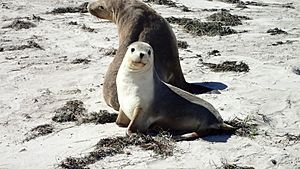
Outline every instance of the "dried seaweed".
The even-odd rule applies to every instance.
[[[101,110],[98,112],[93,112],[88,115],[83,119],[83,123],[92,123],[99,124],[112,123],[116,121],[118,115],[115,113],[110,113],[106,110]]]
[[[251,118],[248,117],[243,120],[236,117],[236,118],[233,119],[229,121],[224,122],[236,128],[236,130],[234,134],[240,136],[244,137],[248,137],[252,138],[257,135],[258,135],[258,131],[257,124],[253,123]]]
[[[240,72],[248,72],[250,69],[248,65],[247,64],[243,62],[231,61],[226,61],[224,62],[219,64],[209,63],[202,63],[207,66],[211,69],[216,72],[225,72],[229,71]]]
[[[45,19],[41,17],[36,15],[32,15],[32,20],[38,21],[45,20]]]
[[[55,115],[52,119],[53,121],[58,122],[65,122],[78,121],[82,121],[82,120],[84,116],[84,112],[86,112],[86,110],[82,101],[76,100],[71,100],[73,101],[68,101],[64,106],[55,110]]]
[[[273,28],[275,29],[270,29],[266,32],[269,33],[270,33],[270,35],[284,34],[287,34],[287,32],[278,28]]]
[[[82,64],[87,64],[91,62],[91,60],[84,58],[85,59],[81,58],[78,58],[74,59],[72,62],[71,60],[71,64],[79,64],[84,63]]]
[[[36,49],[44,50],[44,48],[43,48],[37,43],[32,40],[27,41],[27,44],[23,45],[18,45],[20,46],[15,45],[9,46],[5,46],[0,48],[0,52],[8,51],[21,50],[27,49],[30,48],[38,48]]]
[[[177,41],[178,45],[178,48],[187,49],[189,46],[187,42],[185,41]]]
[[[227,3],[236,4],[246,6],[246,5],[257,6],[263,6],[261,7],[270,6],[266,3],[252,1],[248,1],[234,0],[233,0],[217,0],[219,1]]]
[[[102,48],[98,51],[103,52],[104,52],[104,55],[107,56],[112,56],[116,55],[117,51],[117,49],[113,48]]]
[[[141,134],[136,134],[129,137],[120,137],[122,136],[111,138],[105,138],[100,140],[96,145],[94,150],[83,157],[76,158],[70,157],[62,161],[59,165],[60,168],[69,169],[74,168],[78,169],[89,168],[86,166],[96,162],[109,156],[113,156],[117,154],[121,154],[125,153],[123,149],[132,146],[138,146],[145,150],[152,150],[155,154],[161,156],[159,157],[171,156],[173,155],[174,143],[170,138],[170,136],[166,135],[160,135],[156,137],[153,137]]]
[[[71,21],[67,24],[72,25],[77,25],[79,24],[75,21]]]
[[[98,112],[94,112],[87,114],[86,111],[87,111],[84,107],[84,105],[82,101],[76,100],[71,100],[73,101],[68,101],[64,106],[55,110],[55,115],[52,119],[53,121],[61,123],[66,122],[76,122],[81,124],[83,123],[87,123],[102,124],[115,122],[118,115],[114,113],[110,113],[106,110],[101,110]]]
[[[215,168],[218,169],[254,169],[254,167],[240,166],[239,166],[235,164],[230,164],[226,162],[222,162],[222,166]]]
[[[189,12],[193,11],[191,10],[186,6],[184,5],[178,5],[174,2],[170,0],[145,0],[143,1],[149,3],[154,3],[160,5],[165,5],[171,7],[179,8],[184,12]]]
[[[47,135],[53,132],[54,131],[54,127],[52,125],[48,124],[43,124],[45,125],[40,125],[30,130],[31,131],[26,134],[27,136],[25,140],[23,141],[29,141],[38,137]]]
[[[300,75],[300,68],[293,68],[292,70],[296,75]]]
[[[84,24],[81,26],[81,29],[87,32],[96,32],[95,29],[88,27]]]
[[[37,25],[33,23],[28,21],[24,21],[16,19],[17,20],[15,20],[10,24],[6,26],[2,27],[3,28],[11,28],[17,30],[23,29],[27,29],[32,28],[37,26]]]
[[[298,41],[294,40],[287,40],[285,41],[278,41],[274,43],[271,44],[271,46],[276,46],[288,44],[293,44],[293,43]]]
[[[215,13],[207,17],[208,22],[209,21],[220,22],[225,26],[233,26],[242,25],[242,23],[241,19],[249,20],[251,18],[244,16],[233,15],[226,11],[220,11],[222,12]]]
[[[47,13],[55,14],[70,13],[86,13],[88,12],[87,7],[89,3],[90,2],[85,2],[80,5],[76,7],[63,7],[55,8],[50,12]]]
[[[181,25],[182,25],[185,31],[194,35],[201,36],[207,35],[208,36],[216,36],[218,35],[223,36],[232,34],[236,34],[238,32],[233,29],[229,27],[225,27],[221,22],[202,22],[199,20],[198,19],[182,18],[169,17],[165,19],[170,23]]]
[[[213,50],[207,53],[209,54],[207,55],[212,56],[220,56],[221,55],[220,51],[216,50]]]
[[[165,5],[171,7],[177,7],[176,3],[170,0],[146,0],[143,2],[149,2],[154,3],[160,5]]]
[[[300,140],[300,133],[299,135],[295,135],[287,133],[284,135],[284,138],[285,136],[288,141],[299,142]]]

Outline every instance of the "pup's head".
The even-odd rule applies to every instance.
[[[129,70],[132,72],[139,72],[148,70],[151,68],[152,68],[154,60],[153,50],[151,46],[147,43],[143,42],[135,42],[128,46],[128,47],[127,51],[123,60],[124,64],[128,70]]]

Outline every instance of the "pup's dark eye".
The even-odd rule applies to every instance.
[[[151,55],[151,51],[149,49],[148,54],[149,55]]]
[[[133,48],[131,48],[131,52],[134,52],[136,50]]]
[[[103,10],[105,8],[103,6],[99,6],[99,8]]]

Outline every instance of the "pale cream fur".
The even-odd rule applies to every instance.
[[[153,51],[152,47],[148,44],[143,42],[135,42],[129,46],[119,70],[117,76],[116,83],[117,81],[118,98],[120,103],[120,107],[128,118],[132,120],[134,110],[137,106],[146,110],[152,101],[154,94],[154,87],[153,70],[152,65],[153,67]],[[144,55],[142,59],[140,57],[140,53],[143,53]],[[138,64],[134,64],[131,62],[140,63]],[[130,51],[134,48],[134,52]],[[148,53],[150,50],[150,56]],[[141,66],[141,62],[143,65],[145,66]]]

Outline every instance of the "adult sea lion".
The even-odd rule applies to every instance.
[[[127,134],[130,135],[136,132],[146,132],[152,128],[159,128],[173,132],[181,136],[176,139],[193,139],[217,132],[228,131],[234,131],[234,128],[224,123],[218,111],[209,103],[183,90],[161,81],[156,71],[156,67],[154,65],[154,55],[155,53],[150,45],[144,42],[134,42],[129,46],[118,72],[116,81],[117,85],[118,97],[120,105],[119,114],[117,120],[117,124],[126,126],[129,123],[127,130]]]
[[[182,72],[179,60],[177,41],[173,31],[167,21],[146,4],[138,0],[96,0],[88,5],[88,9],[91,14],[99,18],[109,20],[117,24],[119,39],[119,47],[117,53],[109,67],[104,79],[103,90],[103,95],[107,104],[117,110],[119,109],[119,104],[117,96],[116,81],[116,76],[128,46],[133,42],[138,41],[148,42],[153,48],[155,57],[154,62],[156,70],[161,80],[175,86],[192,93],[196,93],[198,94],[207,92],[213,90],[206,87],[186,82]]]

